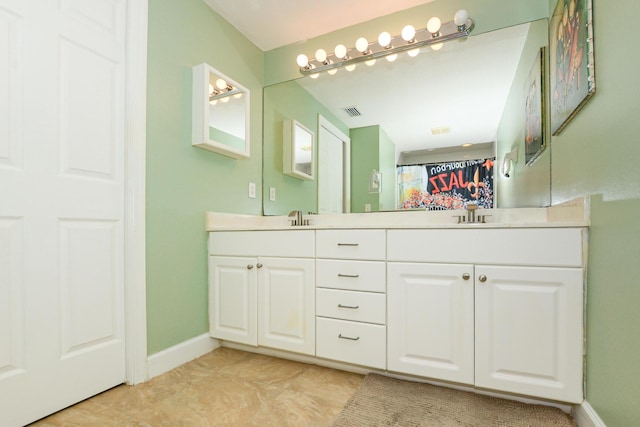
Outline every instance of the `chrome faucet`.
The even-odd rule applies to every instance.
[[[309,220],[303,218],[303,212],[299,210],[295,210],[290,212],[288,216],[292,226],[298,226],[309,225]]]

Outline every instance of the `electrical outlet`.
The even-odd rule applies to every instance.
[[[273,202],[276,201],[276,188],[274,187],[270,187],[269,196],[269,200]]]
[[[248,197],[251,198],[256,198],[256,184],[253,182],[249,182],[249,188],[248,193],[249,191]]]
[[[365,212],[371,212],[371,204],[367,203],[368,204],[365,204],[364,208]]]

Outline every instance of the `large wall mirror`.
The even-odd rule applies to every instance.
[[[209,65],[204,63],[193,67],[192,75],[193,79],[192,108],[192,145],[237,159],[250,157],[249,128],[249,122],[250,94],[248,89]]]
[[[319,116],[350,137],[350,211],[357,212],[395,209],[397,200],[396,165],[459,160],[495,156],[494,180],[496,207],[522,207],[547,206],[550,202],[550,150],[545,150],[533,165],[526,166],[524,161],[526,80],[540,49],[548,44],[548,20],[541,20],[471,36],[466,41],[446,43],[438,52],[425,47],[417,57],[400,56],[394,63],[380,58],[372,67],[360,62],[352,73],[341,68],[335,75],[322,74],[316,79],[307,77],[266,87],[264,91],[264,129],[263,168],[264,195],[275,187],[279,198],[275,200],[264,200],[264,215],[282,215],[294,209],[318,213],[317,186],[329,178],[318,172],[315,182],[301,183],[282,175],[282,123],[293,116],[318,136],[317,145],[322,149],[322,135],[319,131]],[[371,194],[367,189],[373,169],[382,173],[382,193]],[[505,154],[517,152],[522,159],[514,159],[508,178],[498,172]],[[317,171],[323,171],[322,165],[317,165]]]

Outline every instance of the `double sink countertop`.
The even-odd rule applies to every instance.
[[[482,223],[457,222],[459,216],[467,216],[467,210],[447,211],[396,211],[361,213],[309,215],[305,214],[304,219],[309,219],[309,225],[291,226],[291,218],[285,215],[279,216],[266,216],[211,212],[206,213],[206,231],[259,230],[352,229],[373,229],[377,228],[394,229],[432,228],[436,229],[485,228],[512,228],[589,227],[589,198],[581,197],[552,207],[532,208],[480,209],[476,211],[476,215],[486,215],[486,222]]]

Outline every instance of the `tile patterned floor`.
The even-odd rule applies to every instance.
[[[363,379],[361,375],[225,348],[219,348],[204,356],[143,384],[132,386],[122,385],[54,414],[31,425],[39,427],[108,426],[154,427],[169,426],[173,427],[244,426],[307,426],[312,427],[330,426]]]

